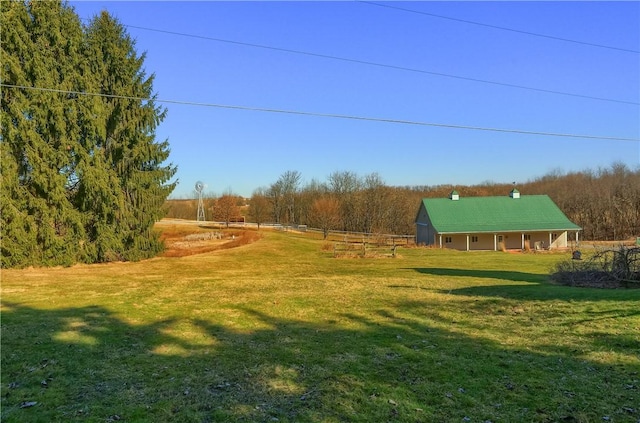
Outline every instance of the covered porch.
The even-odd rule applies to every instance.
[[[530,250],[544,250],[568,247],[568,231],[521,231],[523,232],[469,233],[436,233],[435,244],[442,248],[449,248],[466,251],[481,250],[492,250],[494,251],[512,249]],[[575,241],[579,242],[579,231],[575,231]]]

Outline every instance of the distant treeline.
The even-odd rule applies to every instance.
[[[376,172],[363,177],[349,171],[333,172],[324,183],[313,180],[304,186],[300,185],[302,174],[296,171],[287,171],[276,181],[269,186],[256,189],[249,201],[229,193],[217,198],[204,199],[207,219],[229,222],[236,215],[245,215],[248,221],[256,223],[304,224],[321,229],[394,234],[415,234],[414,220],[421,199],[431,197],[447,197],[454,188],[462,196],[507,196],[514,184],[486,183],[470,186],[439,185],[435,186],[394,187],[386,185]],[[590,240],[623,240],[640,235],[640,168],[633,170],[622,164],[616,163],[607,168],[569,173],[555,172],[516,186],[522,195],[547,194],[571,220],[583,228],[582,238]],[[195,219],[197,212],[197,200],[167,200],[167,217]]]

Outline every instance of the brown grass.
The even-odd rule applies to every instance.
[[[334,249],[334,245],[333,243],[325,242],[321,245],[321,250],[324,251],[333,251]]]

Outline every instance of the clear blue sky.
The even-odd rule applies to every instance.
[[[172,197],[191,197],[196,180],[205,181],[207,193],[218,194],[228,191],[249,197],[255,188],[273,183],[287,170],[299,170],[305,184],[313,179],[324,182],[333,171],[352,171],[362,176],[376,171],[388,185],[478,184],[484,182],[523,182],[557,170],[566,172],[610,166],[619,161],[636,170],[640,162],[640,22],[640,2],[385,2],[386,7],[359,2],[70,2],[81,18],[89,18],[105,9],[127,26],[139,53],[146,52],[145,70],[156,75],[154,88],[160,99],[178,101],[476,127],[637,139],[633,141],[571,138],[275,113],[167,103],[168,115],[157,131],[158,140],[168,139],[179,183]],[[432,73],[615,100],[607,101],[543,92],[436,75]],[[459,19],[622,49],[604,48],[471,24]],[[275,50],[294,50],[352,60],[348,61]],[[441,15],[459,20],[438,18],[427,14]],[[134,26],[186,35],[140,29]],[[273,47],[268,49],[245,44]]]

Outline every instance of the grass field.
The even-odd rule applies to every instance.
[[[398,249],[396,258],[334,258],[323,242],[295,234],[263,231],[263,237],[250,244],[183,257],[163,257],[141,262],[44,269],[2,270],[2,422],[86,421],[91,422],[237,422],[640,422],[640,290],[603,290],[555,286],[546,281],[550,267],[568,254],[513,254],[498,252],[461,252],[419,248]]]

